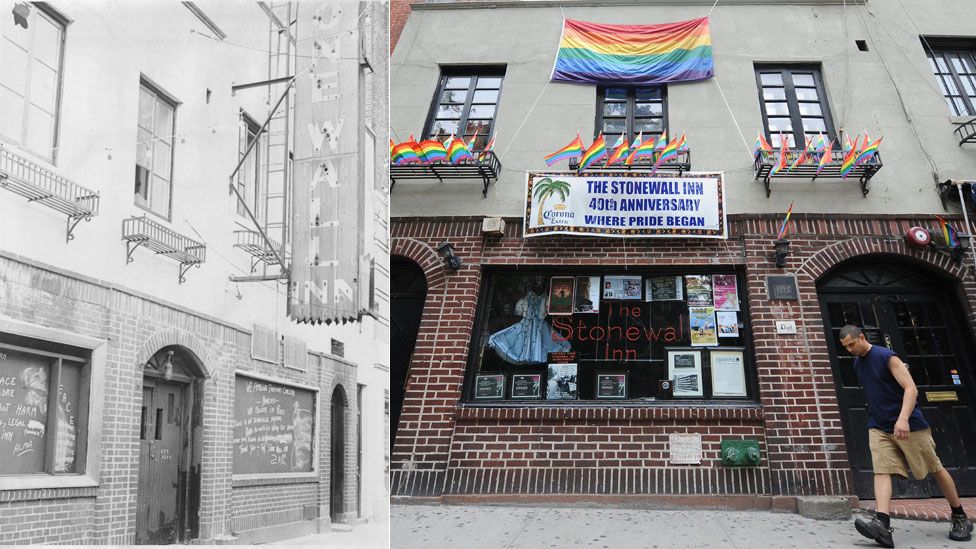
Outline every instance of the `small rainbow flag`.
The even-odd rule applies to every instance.
[[[484,149],[480,153],[478,159],[479,161],[483,161],[487,156],[487,152],[492,150],[494,145],[495,139],[494,134],[488,142]]]
[[[625,158],[630,148],[628,141],[621,136],[617,143],[606,164],[607,167],[626,159]]]
[[[549,167],[562,160],[570,158],[582,156],[584,147],[578,133],[576,137],[571,143],[559,150],[545,157],[545,162]]]
[[[447,151],[442,143],[437,140],[429,139],[420,142],[418,145],[422,152],[424,159],[428,162],[436,162],[443,161],[447,156]]]
[[[389,143],[390,151],[391,156],[393,151],[395,144],[392,138],[390,138],[390,145]]]
[[[656,138],[652,135],[645,139],[635,142],[635,147],[626,160],[626,165],[632,165],[634,161],[643,158],[653,158],[656,144]]]
[[[883,136],[869,145],[867,145],[867,136],[865,136],[865,147],[860,152],[854,162],[854,167],[866,162],[874,156],[878,151],[880,144],[883,139]]]
[[[684,134],[682,137],[669,142],[662,151],[660,155],[652,168],[651,175],[653,175],[659,167],[667,161],[676,158],[678,150],[684,145]]]
[[[843,178],[846,178],[853,169],[855,160],[858,155],[858,138],[855,138],[854,142],[851,148],[847,150],[843,159],[840,173]]]
[[[772,167],[768,176],[771,177],[783,169],[787,168],[787,156],[789,139],[785,137],[780,133],[781,146],[778,160]]]
[[[938,220],[947,246],[955,249],[959,244],[956,229],[942,218],[938,216],[936,216]]]
[[[782,224],[777,234],[777,240],[780,240],[784,238],[787,232],[788,227],[788,223],[791,215],[794,204],[795,203],[791,202],[784,219]]]
[[[476,130],[472,137],[467,144],[467,149],[468,147],[469,151],[474,151],[475,149],[476,140],[478,135],[478,131]]]
[[[586,169],[598,160],[605,158],[607,156],[605,140],[602,133],[599,136],[583,154],[578,170],[581,171]]]
[[[421,162],[421,160],[414,150],[412,145],[408,142],[404,142],[394,146],[391,153],[391,162],[398,165],[416,162]]]
[[[708,17],[698,19],[657,25],[629,25],[603,24],[565,19],[551,79],[557,81],[598,84],[654,84],[707,79],[714,75],[711,40]]]
[[[473,157],[462,139],[456,138],[451,141],[449,146],[447,149],[447,153],[451,163],[456,164],[464,160],[473,160]]]
[[[773,149],[766,140],[761,130],[757,134],[757,138],[754,149],[754,158],[758,158],[760,154],[766,155],[767,154],[772,153]]]
[[[800,150],[799,154],[792,164],[790,166],[787,171],[792,171],[793,169],[807,161],[810,157],[811,147],[812,149],[812,137],[806,139],[806,143],[804,148]]]
[[[818,163],[818,167],[815,175],[819,175],[822,170],[832,161],[832,148],[834,144],[833,139],[826,146],[820,154],[820,159]]]

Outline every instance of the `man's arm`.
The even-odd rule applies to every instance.
[[[887,367],[898,384],[903,388],[904,392],[902,405],[900,413],[894,427],[894,433],[896,438],[903,439],[908,437],[910,430],[908,419],[913,411],[916,403],[918,391],[913,379],[908,369],[907,365],[896,356],[892,355],[889,359]]]

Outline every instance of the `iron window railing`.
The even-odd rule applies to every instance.
[[[122,237],[127,246],[127,263],[134,261],[133,252],[141,246],[158,254],[172,258],[180,264],[179,283],[185,282],[185,275],[190,266],[198,266],[206,261],[206,245],[178,233],[143,215],[123,220]]]

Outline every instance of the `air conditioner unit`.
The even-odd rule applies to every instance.
[[[483,234],[490,235],[501,235],[504,233],[505,223],[503,219],[499,217],[486,217],[483,221],[482,230]]]

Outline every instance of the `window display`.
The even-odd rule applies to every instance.
[[[598,272],[594,269],[551,273],[541,268],[487,272],[484,277],[476,330],[472,338],[471,364],[466,396],[468,400],[498,399],[517,400],[528,406],[569,400],[594,401],[652,401],[661,399],[660,382],[669,380],[674,399],[748,399],[753,392],[750,354],[745,349],[750,336],[747,311],[728,310],[746,306],[739,298],[740,275],[728,272],[681,272],[677,269],[642,269],[635,272]],[[743,384],[733,383],[726,370],[716,376],[711,370],[711,353],[733,348],[742,358]],[[673,352],[682,349],[698,358],[689,366],[682,362],[673,365]],[[728,359],[719,357],[721,367],[729,369]],[[487,375],[494,380],[489,391]]]

